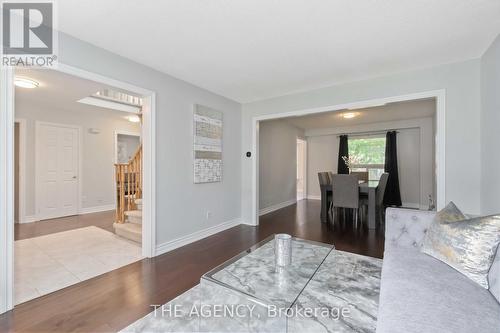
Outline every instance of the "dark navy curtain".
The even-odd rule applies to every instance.
[[[387,183],[383,202],[385,206],[402,206],[399,183],[398,167],[397,156],[397,131],[391,131],[386,134],[385,163],[384,170],[389,174]]]
[[[344,156],[348,158],[349,154],[348,153],[348,136],[346,135],[341,135],[339,138],[339,145],[338,164],[338,168],[337,173],[340,174],[349,174],[349,169],[342,157],[344,157]]]

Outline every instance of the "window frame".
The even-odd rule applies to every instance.
[[[370,169],[376,169],[380,170],[385,171],[385,163],[368,163],[366,164],[360,163],[358,164],[354,164],[353,163],[352,168],[355,172],[360,170],[358,169],[362,169],[370,175]],[[378,135],[371,135],[351,137],[348,136],[348,144],[349,146],[349,141],[354,140],[358,140],[377,139],[384,138],[386,137],[382,134]],[[369,181],[377,181],[380,179],[370,179],[369,177]],[[384,162],[385,160],[385,142],[384,144]],[[351,151],[349,151],[350,155]]]

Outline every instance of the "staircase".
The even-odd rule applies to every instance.
[[[120,236],[136,242],[141,243],[142,239],[142,199],[135,199],[134,201],[136,209],[123,212],[125,216],[124,223],[114,223],[115,233]]]
[[[117,195],[117,201],[115,221],[113,225],[116,234],[120,236],[141,244],[142,238],[142,149],[140,145],[131,160],[127,163],[115,164],[116,191]]]

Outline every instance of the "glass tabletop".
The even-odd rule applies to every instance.
[[[272,304],[282,307],[290,307],[301,293],[329,254],[334,249],[333,245],[315,242],[296,238],[292,238],[292,261],[290,265],[283,268],[275,266],[274,243],[274,235],[260,242],[251,248],[203,275],[202,279],[243,294],[265,304]]]

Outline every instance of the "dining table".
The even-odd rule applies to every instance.
[[[359,181],[359,190],[360,194],[366,194],[368,197],[368,229],[376,229],[376,190],[378,186],[379,182],[378,180],[371,180],[369,181]],[[329,199],[332,195],[332,185],[330,184],[320,185],[321,195],[321,212],[320,216],[323,223],[327,223],[328,219],[328,211],[330,203]]]

